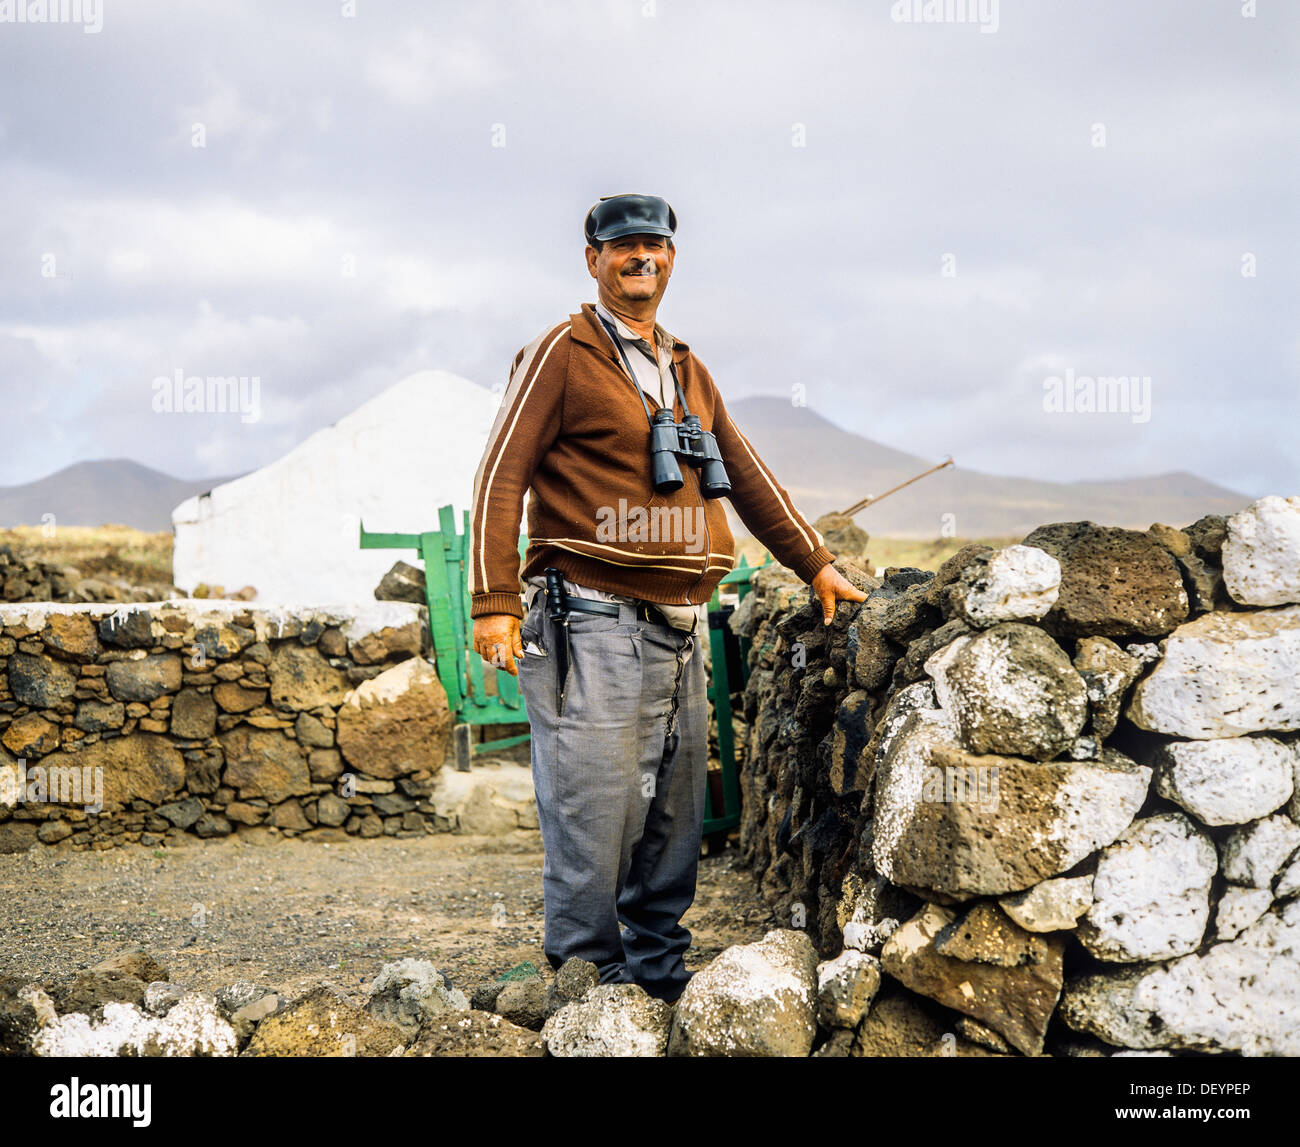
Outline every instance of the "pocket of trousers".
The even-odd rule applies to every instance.
[[[578,610],[572,610],[569,614],[569,627],[571,635],[581,633],[602,633],[612,631],[621,627],[620,614],[601,614]],[[546,625],[554,624],[547,620]]]
[[[540,633],[525,624],[521,628],[520,633],[526,656],[549,656],[549,644]],[[531,646],[536,652],[531,651]]]
[[[547,630],[550,624],[546,619],[541,604],[541,595],[538,595],[534,605],[529,608],[522,621],[520,630],[522,642],[526,645],[532,643],[541,649],[541,656],[549,655],[551,642]]]
[[[613,616],[591,615],[604,623],[595,629],[571,627],[570,653],[564,690],[564,703],[559,713],[567,725],[592,728],[607,727],[612,718],[627,719],[629,714],[635,714],[640,703],[642,682],[642,647],[643,635],[640,623],[622,624]]]
[[[627,625],[622,624],[618,615],[600,614],[577,610],[569,612],[570,645],[583,638],[619,631],[631,635],[638,631],[638,622]],[[543,607],[538,606],[527,614],[521,626],[521,639],[525,644],[532,643],[541,650],[540,654],[533,652],[532,657],[549,657],[553,651],[555,638],[555,623],[546,617]],[[526,649],[525,662],[529,655]]]

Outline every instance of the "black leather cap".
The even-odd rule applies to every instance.
[[[584,223],[584,233],[588,242],[595,240],[603,241],[631,234],[652,234],[672,237],[677,223],[672,207],[661,197],[636,194],[622,194],[603,197],[588,213]]]

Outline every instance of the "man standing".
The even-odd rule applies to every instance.
[[[475,652],[518,677],[531,728],[532,767],[544,850],[545,954],[554,968],[575,956],[597,964],[602,982],[637,982],[655,997],[673,1002],[690,978],[682,960],[691,938],[679,920],[694,899],[707,777],[707,685],[698,643],[707,637],[707,602],[734,562],[733,540],[724,510],[694,461],[680,456],[680,486],[651,481],[651,416],[659,408],[672,409],[674,424],[693,414],[716,438],[734,506],[747,528],[780,560],[814,588],[828,625],[838,602],[866,599],[832,567],[834,557],[728,416],[720,394],[699,358],[655,321],[675,260],[676,214],[659,196],[605,196],[586,215],[586,266],[598,285],[598,300],[545,331],[519,352],[474,481],[468,573]],[[528,583],[527,612],[521,600],[518,537],[524,491],[530,491],[523,577]],[[566,611],[558,620],[548,616],[548,596]]]

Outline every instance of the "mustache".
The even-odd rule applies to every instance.
[[[653,259],[646,258],[635,260],[629,263],[629,268],[622,273],[624,274],[635,274],[647,271],[657,271],[657,267]]]

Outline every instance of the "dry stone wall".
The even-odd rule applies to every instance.
[[[1238,514],[1140,532],[1084,522],[1051,523],[1004,550],[968,545],[936,572],[892,568],[880,579],[847,562],[839,567],[869,598],[841,605],[830,628],[804,586],[783,570],[764,569],[730,624],[753,641],[745,713],[742,849],[766,897],[793,928],[806,928],[824,960],[857,951],[878,959],[885,978],[875,1005],[859,1026],[821,1054],[1300,1055],[1300,498],[1265,497]]]
[[[447,699],[429,659],[426,608],[412,603],[379,602],[343,609],[264,609],[241,602],[180,600],[135,604],[0,604],[0,851],[18,851],[41,843],[84,851],[135,841],[148,845],[235,833],[330,836],[414,836],[451,827],[454,817],[434,793],[450,737]],[[517,811],[507,803],[495,810],[514,819]]]
[[[122,578],[109,575],[86,576],[76,567],[60,563],[43,561],[7,545],[0,545],[0,602],[140,602],[155,601],[170,597],[177,591],[171,586],[134,584]]]

